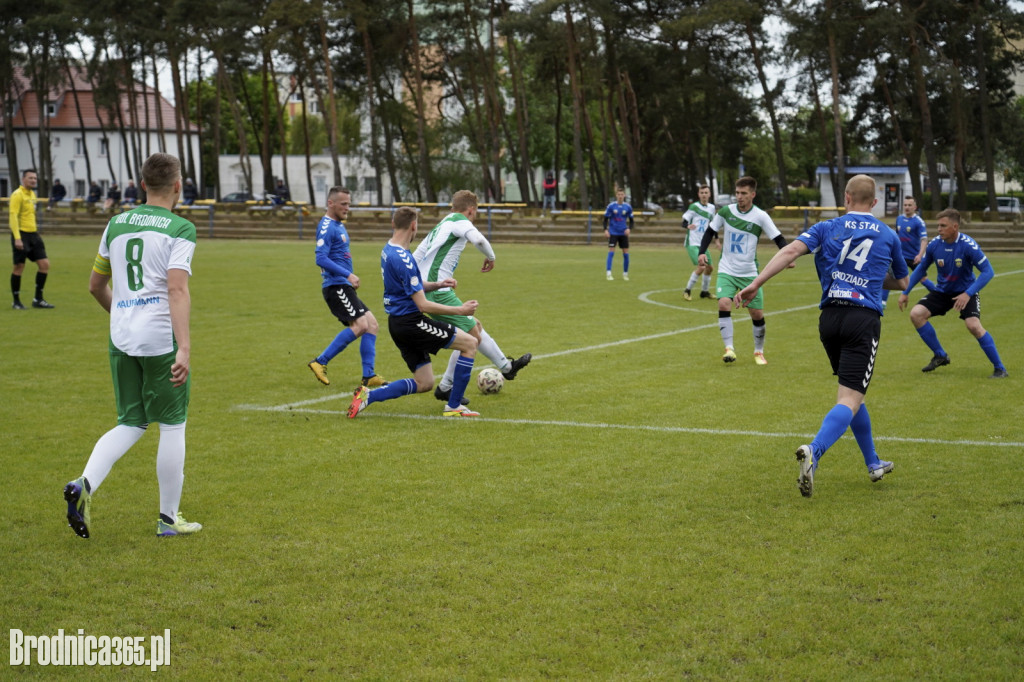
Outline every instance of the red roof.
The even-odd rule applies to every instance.
[[[73,88],[64,78],[49,91],[46,101],[57,105],[56,115],[50,118],[50,128],[80,130],[78,108],[86,130],[98,130],[102,127],[109,131],[117,129],[117,114],[104,107],[98,107],[94,99],[93,87],[88,81],[83,69],[72,65]],[[134,80],[136,113],[141,130],[158,131],[160,119],[165,132],[173,133],[175,125],[175,106],[146,84]],[[21,68],[16,68],[13,81],[17,106],[12,122],[14,129],[39,129],[40,115],[37,96],[30,80]],[[126,128],[132,129],[128,88],[124,87],[120,95],[120,106]],[[183,125],[198,129],[195,125],[184,121]],[[148,98],[148,115],[146,120],[146,102]],[[0,114],[0,126],[4,118]],[[77,94],[78,104],[77,109],[75,99]]]

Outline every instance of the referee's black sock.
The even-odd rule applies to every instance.
[[[43,300],[43,291],[47,277],[47,273],[37,272],[36,277],[36,281],[35,300]]]
[[[10,282],[11,282],[11,289],[14,303],[20,303],[20,293],[21,275],[16,275],[12,274]]]

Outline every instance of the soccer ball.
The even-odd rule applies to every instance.
[[[495,368],[486,368],[479,372],[477,378],[477,386],[481,393],[486,394],[496,394],[502,389],[504,382],[504,376]]]

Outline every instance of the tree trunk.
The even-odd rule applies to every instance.
[[[586,179],[582,146],[583,108],[585,104],[580,86],[578,70],[579,66],[577,60],[576,39],[571,7],[567,4],[565,8],[566,24],[566,33],[568,69],[573,100],[573,147],[576,169],[576,178],[578,183],[582,208],[586,209],[590,208],[590,199]]]
[[[829,138],[823,110],[818,92],[818,82],[816,76],[816,70],[813,64],[809,64],[808,73],[810,80],[810,90],[813,97],[816,117],[818,121],[822,144],[828,164],[829,178],[836,204],[840,194],[838,178],[835,169],[835,157],[833,143]]]
[[[830,16],[827,26],[827,31],[832,87],[832,103],[836,161],[837,167],[836,190],[835,198],[838,205],[841,196],[839,192],[845,190],[846,176],[845,150],[843,140],[843,129],[840,106],[839,93],[839,81],[838,54],[832,17],[832,1],[827,3],[827,10]]]
[[[370,139],[371,161],[374,170],[377,196],[376,202],[378,206],[383,206],[383,186],[380,160],[379,137],[378,129],[379,123],[377,110],[374,67],[374,51],[368,28],[364,23],[361,29],[366,70],[367,103],[370,122]]]
[[[69,83],[75,105],[76,115],[78,120],[80,133],[82,142],[82,150],[86,166],[86,180],[87,186],[92,180],[91,159],[87,143],[87,134],[77,89],[75,79],[70,66],[70,57],[65,53],[64,64],[65,70]],[[75,179],[77,179],[77,173],[75,173]]]
[[[318,22],[321,52],[325,71],[326,101],[322,104],[326,104],[327,110],[324,114],[324,118],[330,145],[330,149],[334,170],[335,185],[342,185],[342,175],[338,153],[337,132],[338,125],[337,118],[337,110],[334,92],[335,88],[333,77],[333,68],[328,48],[326,19],[321,15]]]
[[[920,45],[914,33],[914,27],[912,24],[908,29],[910,44],[910,62],[914,78],[914,88],[922,124],[922,131],[921,140],[928,167],[931,196],[931,209],[937,211],[941,209],[941,186],[938,174],[938,166],[934,146],[934,134],[926,81]]]
[[[989,128],[990,115],[986,60],[985,25],[986,10],[981,7],[980,0],[974,0],[973,6],[976,62],[977,69],[979,126],[982,138],[982,151],[985,170],[987,198],[987,206],[994,215],[997,210],[995,186],[995,170],[991,136]]]
[[[178,60],[180,55],[176,52],[178,51],[168,45],[168,59],[171,70],[172,89],[176,103],[181,103],[183,99],[181,80],[181,71]],[[182,119],[182,106],[174,106],[174,119],[177,148],[177,154],[180,163],[184,163],[184,145]],[[219,147],[216,152],[219,153]]]
[[[411,43],[410,47],[413,66],[413,102],[416,114],[416,129],[419,173],[427,201],[436,203],[437,197],[433,181],[426,130],[426,122],[423,81],[422,74],[421,49],[418,39],[414,4],[413,0],[408,0],[407,5]]]
[[[524,202],[539,202],[539,198],[535,184],[532,180],[533,172],[530,160],[528,135],[529,125],[529,114],[522,80],[520,63],[516,49],[515,36],[510,35],[505,38],[512,81],[513,98],[515,105],[516,137],[519,153],[520,162],[516,165],[517,178],[520,190],[520,194]]]

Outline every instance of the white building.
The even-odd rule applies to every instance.
[[[163,151],[180,156],[175,130],[175,106],[143,83],[135,83],[135,104],[138,126],[132,129],[128,91],[120,95],[121,114],[126,130],[123,138],[115,115],[94,101],[92,87],[82,72],[73,69],[74,84],[60,83],[47,94],[42,114],[49,118],[52,178],[40,178],[39,195],[46,196],[53,179],[60,179],[67,189],[68,198],[86,197],[90,178],[100,186],[104,196],[110,184],[115,181],[123,190],[128,181],[137,171],[131,162],[133,138],[142,159],[155,152]],[[29,168],[39,168],[39,142],[40,112],[39,101],[32,84],[22,71],[16,70],[14,79],[17,96],[13,109],[12,124],[19,168],[11,170],[8,146],[12,143],[3,135],[2,115],[0,111],[0,196],[8,196],[16,187],[10,187],[10,178]],[[200,142],[194,126],[191,135],[183,135],[183,144],[187,146],[190,141],[197,174],[201,174]],[[87,171],[86,153],[92,173]]]
[[[311,156],[310,165],[314,196],[311,197],[306,172],[306,160],[304,155],[288,155],[287,160],[287,183],[292,201],[308,202],[325,207],[327,190],[334,184],[333,160],[329,154]],[[342,176],[342,185],[351,190],[353,204],[363,203],[377,205],[377,179],[373,168],[367,159],[357,156],[340,156],[339,160]],[[218,161],[222,196],[234,192],[252,192],[247,185],[242,161],[237,154],[220,156]],[[263,172],[262,161],[258,155],[248,157],[252,172],[252,182],[259,188],[262,184]],[[271,158],[271,171],[276,181],[284,178],[282,156],[276,155]],[[382,175],[384,205],[389,205],[395,200],[387,174]],[[255,198],[262,198],[257,190]]]
[[[867,166],[849,166],[845,170],[847,180],[854,175],[863,174],[870,176],[876,181],[876,196],[878,200],[872,212],[877,218],[901,214],[903,198],[912,194],[909,170],[908,166]],[[818,166],[816,172],[822,207],[843,206],[843,197],[835,198],[827,166]]]

